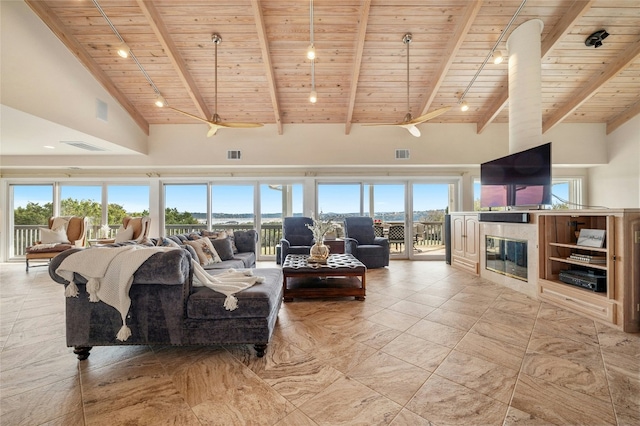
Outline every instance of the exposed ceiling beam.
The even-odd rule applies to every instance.
[[[272,105],[274,113],[275,123],[276,123],[279,135],[283,135],[283,127],[281,117],[273,68],[271,61],[271,56],[266,33],[266,29],[259,0],[251,0],[252,7],[259,41],[261,49]]]
[[[352,123],[353,113],[357,91],[365,39],[368,22],[371,0],[365,0],[363,3],[358,24],[359,26],[356,41],[354,60],[352,66],[350,82],[350,90],[348,103],[347,116],[345,126],[345,134],[349,136]]]
[[[422,106],[420,116],[427,113],[441,85],[445,79],[451,65],[456,57],[458,52],[481,7],[484,0],[472,1],[467,8],[453,35],[449,39],[448,43],[446,44],[444,53],[442,54],[440,63],[433,75],[437,76],[437,79],[432,79],[425,92],[428,96]]]
[[[27,4],[51,30],[60,40],[78,59],[111,96],[123,107],[140,128],[144,131],[146,135],[149,135],[149,124],[135,107],[119,89],[115,86],[113,82],[89,54],[75,37],[68,31],[63,23],[53,12],[45,2],[32,0],[24,0]]]
[[[589,79],[590,83],[585,86],[574,95],[570,97],[570,101],[565,104],[554,112],[547,120],[543,122],[542,132],[545,133],[569,115],[595,94],[601,86],[602,86],[631,64],[636,58],[640,57],[640,38],[633,43],[624,51],[610,64],[605,64],[603,68],[597,72]]]
[[[587,1],[576,1],[562,17],[555,26],[545,37],[541,44],[541,57],[546,56],[555,46],[573,27],[579,18],[581,18],[591,7],[595,0]],[[481,118],[478,122],[477,127],[477,133],[481,133],[493,121],[508,102],[508,78],[502,81],[503,89],[498,98]]]
[[[149,1],[137,0],[137,3],[163,48],[179,77],[181,81],[202,117],[208,120],[212,119],[212,115],[205,101],[180,54],[167,29],[162,18],[153,3]]]
[[[640,100],[621,113],[617,115],[607,122],[606,131],[607,135],[611,133],[619,127],[640,113]]]

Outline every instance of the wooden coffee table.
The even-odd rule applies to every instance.
[[[331,254],[327,260],[327,264],[307,263],[309,255],[297,255],[287,255],[282,268],[283,272],[283,298],[285,302],[289,302],[296,298],[343,297],[353,297],[357,300],[365,301],[366,291],[366,266],[350,254]]]

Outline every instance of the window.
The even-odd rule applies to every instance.
[[[98,234],[97,231],[100,227],[102,223],[102,213],[103,209],[102,202],[102,185],[61,185],[60,190],[60,216],[85,216],[88,220],[88,225],[87,239],[95,238]]]
[[[260,216],[261,242],[262,254],[269,256],[276,256],[276,245],[279,244],[282,237],[282,221],[284,217],[291,216],[302,216],[303,207],[303,200],[302,198],[303,188],[301,184],[262,184],[259,186],[260,192]]]
[[[343,184],[337,184],[319,183],[317,186],[317,200],[318,212],[315,212],[316,217],[330,218],[336,221],[341,221],[348,216],[358,216],[363,214],[361,207],[361,184],[357,183]]]
[[[211,229],[251,229],[255,228],[254,196],[255,190],[254,185],[211,185],[211,204],[212,220]]]
[[[208,201],[206,184],[164,184],[165,191],[164,198],[165,213],[164,217],[165,235],[172,235],[189,232],[193,230],[207,228]]]
[[[53,185],[10,185],[10,191],[13,208],[13,223],[14,227],[13,240],[9,257],[25,255],[25,247],[32,245],[38,240],[39,236],[38,228],[48,226],[48,221],[50,217],[54,215],[53,202]]]
[[[131,217],[146,216],[149,214],[149,185],[109,185],[107,188],[108,210],[107,223],[111,225],[115,225],[119,226],[125,216],[133,216]]]

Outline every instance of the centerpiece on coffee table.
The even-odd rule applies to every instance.
[[[324,238],[327,233],[336,230],[336,225],[329,219],[326,223],[321,219],[316,219],[312,213],[311,218],[314,224],[310,225],[305,225],[311,230],[314,237],[315,243],[310,249],[310,254],[307,261],[311,263],[318,263],[325,264],[329,255],[329,247],[324,244]]]

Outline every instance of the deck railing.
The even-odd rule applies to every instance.
[[[21,257],[25,255],[25,247],[32,245],[39,239],[39,228],[46,225],[14,225],[13,254],[14,257]],[[261,255],[271,256],[276,254],[276,246],[279,244],[282,237],[282,224],[277,223],[266,223],[261,225],[261,233],[260,237],[261,251]],[[417,245],[443,245],[443,226],[442,222],[422,222],[425,226],[424,231],[417,241]],[[203,224],[196,224],[194,225],[165,225],[165,232],[167,236],[203,230],[208,228]],[[243,230],[254,229],[253,224],[220,224],[212,226],[212,230]],[[87,240],[96,239],[100,235],[100,226],[90,226],[87,230]],[[114,238],[119,225],[111,225],[109,238]]]

